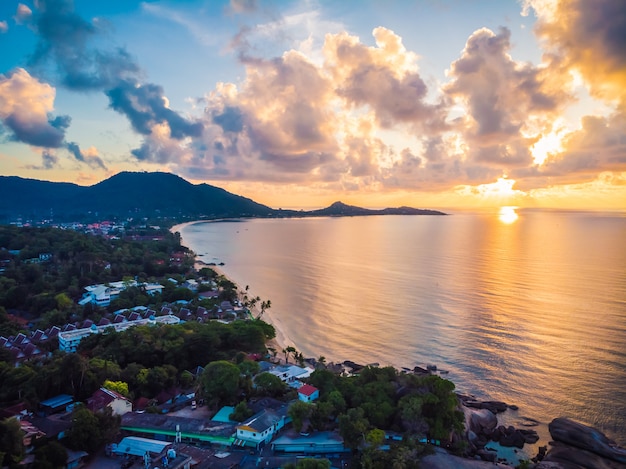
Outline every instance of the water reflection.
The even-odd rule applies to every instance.
[[[502,223],[507,224],[511,224],[515,222],[519,217],[515,210],[518,207],[510,206],[504,206],[500,208],[499,215],[499,219]]]

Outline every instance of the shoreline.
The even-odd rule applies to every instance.
[[[274,327],[275,333],[275,337],[266,341],[266,348],[273,348],[277,351],[276,359],[282,362],[285,360],[281,357],[282,350],[289,346],[293,346],[297,349],[296,345],[287,335],[284,330],[280,321],[276,316],[276,313],[269,308],[265,310],[261,319]],[[205,267],[209,268],[215,271],[217,275],[225,277],[236,285],[239,293],[242,291],[239,284],[223,269],[223,266],[214,265],[210,265],[199,259],[197,255],[194,261],[194,268],[196,272]],[[254,308],[250,308],[251,316],[256,317],[260,314],[260,310],[256,304]],[[253,297],[253,293],[249,289],[248,294]]]

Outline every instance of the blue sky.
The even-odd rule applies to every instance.
[[[92,185],[120,171],[170,171],[194,183],[208,182],[273,206],[312,207],[339,200],[362,205],[465,206],[504,205],[626,209],[626,180],[625,51],[626,7],[620,0],[599,0],[591,6],[583,0],[397,1],[97,1],[41,0],[37,2],[0,1],[0,174]]]

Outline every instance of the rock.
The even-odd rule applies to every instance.
[[[514,411],[516,411],[520,408],[516,405],[509,405],[508,408]]]
[[[551,447],[546,456],[537,467],[542,469],[553,468],[576,469],[624,469],[624,464],[605,458],[595,453],[578,448],[573,447],[559,442],[553,442]],[[559,464],[558,466],[548,465],[550,464]]]
[[[619,447],[598,430],[566,418],[555,418],[549,425],[549,430],[552,437],[555,441],[564,443],[568,445],[588,451],[623,464],[626,463],[626,449]]]
[[[509,407],[506,403],[498,401],[479,401],[468,399],[466,400],[462,400],[463,404],[468,407],[473,408],[483,409],[487,409],[494,413],[504,412]]]
[[[516,431],[518,432],[523,436],[525,443],[529,444],[533,444],[537,442],[539,440],[539,436],[536,431],[533,430],[519,429]]]
[[[478,450],[476,454],[479,456],[481,460],[491,462],[496,462],[497,458],[497,453],[488,450],[482,449]]]
[[[499,442],[501,446],[523,448],[524,444],[525,444],[525,440],[522,434],[518,431],[514,429],[511,431],[512,426],[506,431],[506,433],[502,435]]]
[[[415,366],[413,370],[414,373],[419,374],[430,374],[430,372],[426,369],[422,368],[418,366]]]
[[[539,446],[537,455],[531,459],[532,461],[536,463],[543,460],[545,458],[547,451],[547,446]]]
[[[494,413],[487,409],[478,409],[480,410],[473,411],[470,416],[470,430],[473,430],[477,435],[484,434],[487,432],[492,432],[496,428],[497,424],[497,418]]]

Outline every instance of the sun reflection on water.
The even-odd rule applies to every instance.
[[[502,206],[499,211],[499,219],[502,223],[507,224],[511,224],[515,222],[519,217],[515,210],[518,207],[510,206]]]

